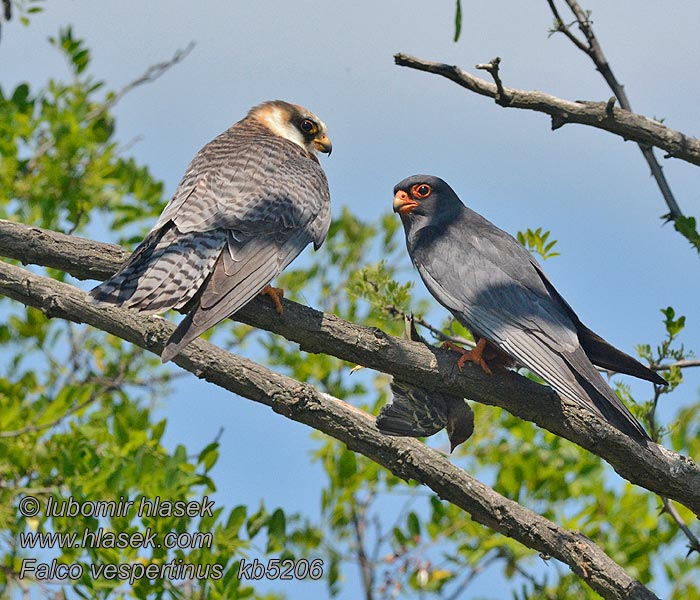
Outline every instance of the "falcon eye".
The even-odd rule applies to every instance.
[[[301,130],[305,133],[311,133],[315,129],[315,125],[314,122],[308,119],[304,119],[301,124],[300,126]]]
[[[433,192],[430,186],[426,184],[420,184],[413,187],[412,191],[413,195],[421,199],[426,198]]]

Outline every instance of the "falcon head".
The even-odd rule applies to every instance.
[[[315,156],[319,151],[331,155],[332,145],[327,135],[326,124],[306,108],[280,100],[266,102],[251,109],[249,115],[277,135],[286,139],[302,147]]]
[[[394,212],[399,213],[402,217],[410,215],[426,215],[438,213],[443,209],[448,208],[456,202],[461,203],[452,188],[443,180],[435,176],[418,174],[407,178],[398,183],[394,188],[394,195],[393,206]]]
[[[395,186],[394,191],[393,210],[400,215],[405,225],[412,222],[417,218],[426,217],[431,220],[440,220],[452,217],[463,205],[451,187],[443,180],[438,177],[427,175],[414,175],[403,180]]]

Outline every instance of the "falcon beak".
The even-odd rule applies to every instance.
[[[407,214],[411,212],[418,206],[418,202],[411,199],[405,191],[399,190],[395,195],[393,202],[393,208],[394,212],[399,213],[403,215]]]
[[[330,140],[326,134],[321,135],[313,140],[313,145],[319,152],[326,153],[330,156],[332,152],[332,144]]]

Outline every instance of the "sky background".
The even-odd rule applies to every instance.
[[[196,151],[261,101],[280,98],[307,106],[327,123],[334,148],[332,158],[320,157],[329,179],[335,214],[345,205],[369,221],[390,211],[394,183],[418,171],[443,176],[469,206],[512,234],[528,227],[550,229],[562,255],[544,265],[551,279],[586,324],[628,353],[636,343],[661,341],[664,331],[659,309],[671,305],[689,321],[679,341],[700,349],[700,315],[697,253],[658,217],[667,210],[636,145],[604,132],[571,124],[553,133],[545,115],[503,108],[440,77],[394,66],[393,55],[397,51],[461,66],[474,73],[473,65],[500,55],[503,84],[511,87],[542,90],[567,99],[607,100],[611,93],[588,59],[561,36],[547,37],[552,18],[545,2],[462,0],[464,17],[461,40],[452,42],[455,1],[387,0],[264,2],[211,0],[195,3],[178,0],[137,2],[51,0],[26,29],[15,20],[3,26],[0,48],[0,77],[5,90],[24,80],[40,86],[50,77],[68,77],[63,57],[45,41],[68,23],[93,52],[90,72],[116,90],[193,40],[197,44],[191,55],[156,82],[133,91],[115,109],[118,139],[124,144],[139,139],[128,151],[164,182],[169,196]],[[322,470],[308,459],[314,444],[306,427],[279,417],[263,406],[240,400],[191,376],[177,381],[175,393],[158,405],[169,424],[165,441],[198,449],[209,443],[223,425],[220,460],[214,473],[220,501],[230,507],[245,502],[255,507],[262,496],[267,506],[318,516]],[[700,59],[697,43],[700,4],[694,1],[659,2],[585,2],[592,11],[595,30],[619,80],[624,83],[634,109],[691,135],[697,135]],[[675,196],[686,214],[700,215],[700,169],[672,159],[663,163]],[[696,400],[700,383],[698,373],[687,373],[688,384],[662,407],[662,420],[674,412],[669,403]],[[355,569],[344,572],[350,581],[342,598],[357,597]],[[277,587],[294,598],[326,589]],[[494,580],[482,579],[474,588],[493,592]],[[433,319],[442,320],[444,312],[436,308]]]

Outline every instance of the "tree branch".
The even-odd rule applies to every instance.
[[[479,367],[469,364],[461,371],[457,368],[453,352],[388,335],[376,328],[365,327],[287,300],[283,301],[284,313],[280,318],[271,302],[257,297],[234,315],[236,320],[280,335],[299,344],[301,350],[334,356],[349,362],[378,370],[419,387],[504,408],[517,417],[533,422],[557,435],[564,437],[606,460],[622,477],[646,489],[680,502],[696,514],[700,514],[700,468],[690,459],[651,442],[642,445],[572,402],[561,398],[550,388],[536,383],[511,371],[488,376]],[[75,277],[105,279],[115,272],[129,254],[118,246],[94,242],[0,219],[0,254],[23,261],[66,270]],[[0,293],[13,297],[18,293],[5,285],[0,285]]]
[[[153,82],[159,78],[174,66],[185,59],[196,46],[193,40],[183,49],[178,49],[174,54],[171,59],[151,65],[142,75],[125,85],[118,91],[113,94],[104,104],[100,105],[86,116],[84,120],[89,121],[96,118],[108,110],[114,107],[123,97],[134,89],[144,84]]]
[[[459,67],[425,60],[400,53],[393,56],[397,65],[440,75],[475,93],[492,98],[504,107],[531,110],[548,114],[552,120],[552,130],[557,129],[568,123],[578,123],[605,130],[637,143],[660,148],[666,151],[668,157],[674,157],[696,165],[700,165],[700,139],[691,137],[669,128],[657,121],[620,108],[610,108],[607,102],[580,101],[572,102],[542,92],[521,90],[505,87],[500,95],[496,84],[470,74]],[[503,102],[503,97],[507,98],[507,102]]]
[[[655,599],[655,595],[616,564],[592,541],[580,533],[568,531],[497,493],[448,461],[444,456],[417,440],[384,436],[376,429],[374,417],[334,397],[321,393],[309,385],[275,373],[252,361],[230,354],[203,340],[196,340],[174,359],[175,363],[199,377],[271,408],[278,413],[319,430],[345,443],[349,449],[362,453],[403,479],[414,479],[428,486],[441,497],[468,512],[474,520],[529,547],[557,558],[566,564],[593,589],[607,599]],[[131,310],[92,304],[85,293],[67,284],[37,275],[16,266],[0,262],[0,291],[18,301],[41,310],[49,317],[89,324],[153,352],[160,353],[175,327],[161,318],[143,316]],[[285,308],[291,310],[294,304],[287,302]],[[266,304],[256,302],[256,310]],[[421,345],[404,341],[412,347]]]
[[[574,15],[579,28],[586,39],[586,45],[571,33],[568,27],[561,29],[570,40],[592,60],[596,68],[601,74],[619,102],[622,109],[632,112],[631,104],[622,84],[616,78],[593,29],[587,13],[581,7],[576,0],[565,0]],[[653,150],[649,145],[638,141],[639,147],[664,198],[669,210],[668,219],[675,220],[683,215],[674,197],[661,166],[654,155]],[[564,25],[554,4],[554,0],[547,1],[557,21]]]
[[[658,364],[650,365],[650,369],[657,371],[669,370],[675,367],[681,369],[692,367],[696,367],[700,366],[700,359],[684,359],[672,363],[662,364]]]

